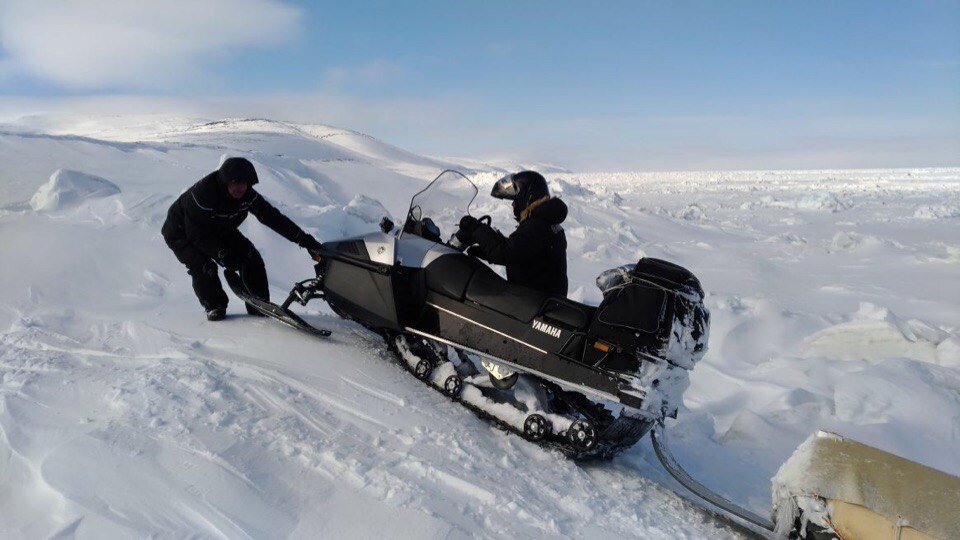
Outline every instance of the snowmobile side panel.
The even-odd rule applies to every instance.
[[[391,276],[340,260],[327,258],[324,263],[323,274],[324,291],[328,302],[336,309],[369,326],[397,330],[401,329],[393,291],[393,280]]]
[[[366,246],[366,242],[361,238],[352,238],[324,244],[324,249],[330,251],[336,252],[343,255],[361,260],[367,261],[371,260],[369,253]]]
[[[420,318],[423,311],[427,287],[425,283],[424,271],[419,268],[396,266],[391,275],[399,325],[407,326]]]
[[[403,236],[396,244],[396,261],[403,266],[424,268],[437,258],[449,254],[455,254],[462,255],[460,252],[442,244],[429,240],[420,237],[412,234],[408,234]]]
[[[394,265],[396,237],[392,235],[381,232],[374,232],[363,236],[362,239],[369,257],[371,261],[390,266]]]
[[[559,355],[575,333],[558,327],[544,328],[542,321],[535,319],[529,325],[490,309],[471,303],[461,303],[428,290],[423,314],[413,328],[429,335],[438,337],[526,372],[532,372],[597,395],[604,394],[606,399],[621,400],[618,391],[621,382],[614,376]],[[571,384],[565,381],[575,381],[579,384]]]

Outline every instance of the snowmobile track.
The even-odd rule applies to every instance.
[[[532,437],[509,423],[485,410],[459,398],[462,388],[453,394],[441,385],[434,384],[428,374],[421,373],[405,359],[393,340],[388,336],[384,336],[389,349],[395,356],[402,367],[420,381],[471,411],[480,418],[491,423],[501,430],[515,434],[527,441],[538,445],[546,449],[557,450],[570,459],[577,461],[603,460],[608,459],[633,446],[642,439],[653,426],[653,422],[622,416],[618,417],[604,427],[596,436],[597,442],[588,449],[577,448],[571,440],[567,438],[566,431],[556,432],[549,430],[538,437]],[[436,369],[441,364],[450,361],[437,359],[431,361],[431,369]],[[485,390],[475,385],[470,385],[486,395]],[[471,384],[462,380],[461,385]]]

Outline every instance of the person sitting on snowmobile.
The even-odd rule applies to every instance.
[[[259,182],[253,163],[244,158],[234,157],[225,160],[220,168],[207,175],[187,190],[171,205],[161,231],[166,243],[180,262],[185,265],[197,297],[206,311],[208,320],[217,321],[224,318],[228,299],[219,279],[218,265],[239,272],[251,293],[269,301],[268,281],[263,259],[252,243],[237,230],[250,211],[261,222],[288,240],[306,249],[312,254],[320,250],[322,245],[274,207],[251,187]],[[260,314],[252,306],[246,305],[247,312],[254,315]]]
[[[561,224],[566,219],[568,208],[562,200],[550,196],[545,177],[534,171],[524,171],[504,176],[494,185],[491,194],[495,198],[512,200],[514,217],[520,225],[508,238],[488,225],[469,215],[463,217],[459,224],[458,238],[465,245],[477,244],[468,250],[468,254],[476,256],[491,263],[505,266],[508,281],[554,295],[566,297],[568,289],[566,249],[567,243]]]

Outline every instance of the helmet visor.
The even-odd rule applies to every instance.
[[[514,175],[510,174],[499,179],[494,185],[490,195],[495,198],[513,200],[518,194],[519,189],[514,179]]]

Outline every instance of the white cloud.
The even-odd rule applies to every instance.
[[[71,88],[82,89],[107,88],[146,88],[171,85],[199,73],[204,66],[234,49],[252,46],[269,46],[281,42],[299,30],[300,10],[276,0],[91,0],[64,2],[53,0],[3,0],[0,4],[0,47],[4,56],[5,71],[21,72]]]

